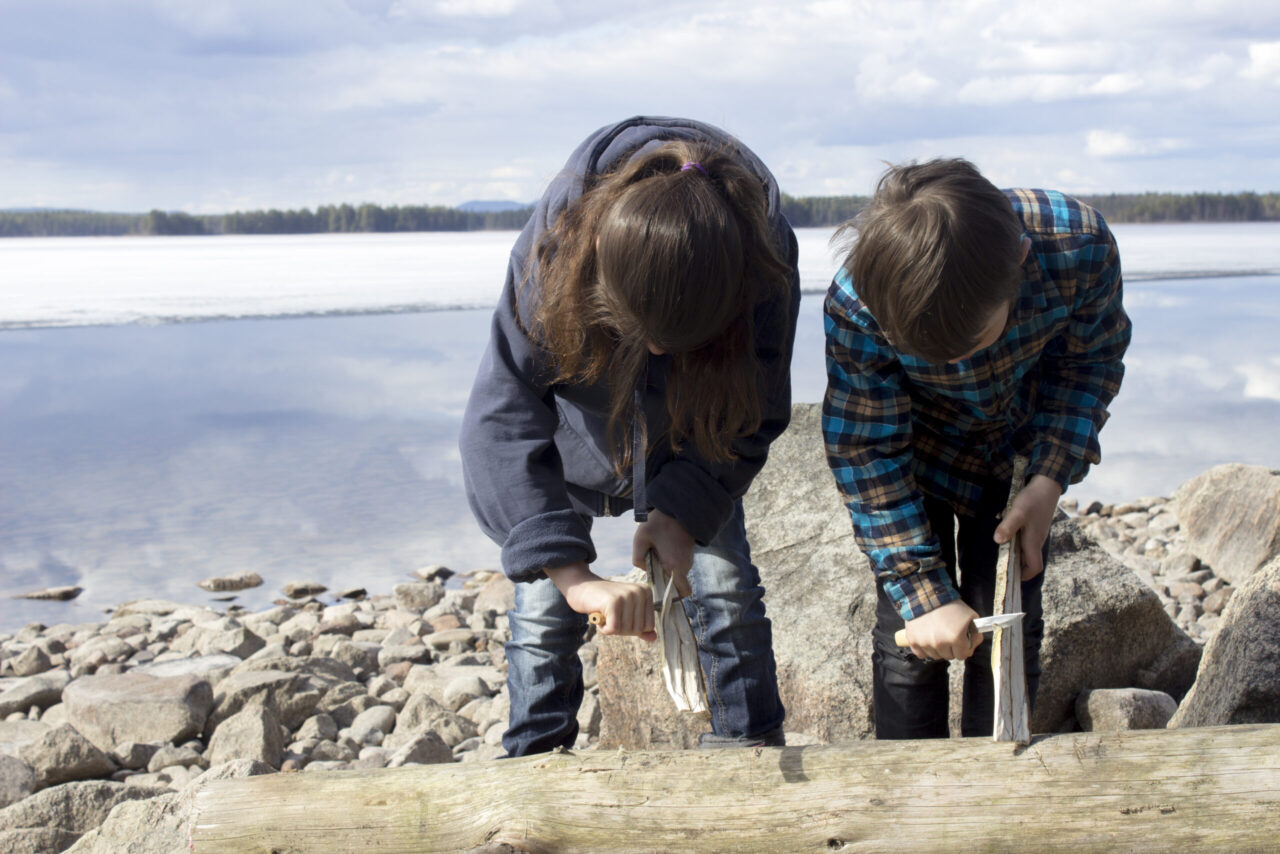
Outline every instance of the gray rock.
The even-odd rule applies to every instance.
[[[444,586],[436,582],[408,582],[396,585],[393,589],[395,601],[399,607],[406,610],[419,612],[427,610],[438,603],[444,596]]]
[[[104,752],[94,745],[73,727],[65,724],[50,730],[34,741],[20,748],[18,757],[33,769],[36,775],[36,788],[41,789],[72,781],[110,776],[117,768]]]
[[[302,657],[280,656],[269,658],[260,658],[255,656],[253,660],[244,662],[235,670],[233,675],[250,672],[267,670],[302,674],[309,678],[317,687],[326,687],[345,682],[353,682],[357,680],[356,674],[349,665],[335,659],[319,656],[306,656]]]
[[[118,805],[100,827],[85,834],[69,851],[78,854],[174,854],[190,850],[189,826],[193,816],[194,799],[203,785],[212,780],[252,776],[274,772],[267,766],[247,759],[212,768],[196,778],[181,791],[154,796],[147,800],[132,800]]]
[[[0,721],[0,754],[7,754],[16,756],[21,747],[37,740],[53,728],[53,723],[45,721],[32,721],[28,719],[11,721]]]
[[[0,718],[6,718],[15,712],[27,713],[33,707],[43,710],[61,701],[63,692],[70,680],[70,674],[62,669],[20,679],[0,693]]]
[[[210,634],[199,644],[199,651],[206,656],[225,654],[244,659],[263,649],[267,644],[262,638],[247,628],[239,627]]]
[[[463,674],[455,677],[446,684],[441,694],[441,704],[447,709],[456,712],[465,705],[476,698],[485,697],[490,693],[486,684],[478,675]]]
[[[52,668],[52,662],[49,654],[39,646],[33,645],[12,660],[12,667],[14,674],[20,677],[32,676],[46,672]]]
[[[6,807],[31,795],[36,788],[36,775],[31,766],[14,756],[0,753],[0,808]]]
[[[436,732],[424,731],[417,734],[408,742],[395,751],[387,762],[386,767],[393,768],[411,764],[440,764],[454,762],[453,752]]]
[[[328,588],[322,583],[315,581],[296,581],[285,584],[281,591],[287,596],[292,599],[304,598],[318,595],[325,592]]]
[[[122,768],[130,770],[139,770],[147,768],[151,759],[160,748],[161,744],[153,743],[126,742],[116,746],[109,756]]]
[[[55,827],[38,827],[0,830],[0,850],[12,854],[44,854],[68,850],[82,835]]]
[[[1051,530],[1050,561],[1042,591],[1046,628],[1042,652],[1042,673],[1038,697],[1030,725],[1033,733],[1054,732],[1073,711],[1076,695],[1089,689],[1134,687],[1162,691],[1179,700],[1191,685],[1200,654],[1198,645],[1170,620],[1157,595],[1080,530],[1073,520],[1055,522]]]
[[[213,708],[203,730],[207,735],[215,733],[222,722],[249,706],[260,706],[270,709],[280,722],[291,729],[295,728],[311,715],[322,695],[306,674],[268,669],[264,670],[237,670],[221,681],[214,695]]]
[[[146,767],[149,772],[153,773],[176,766],[187,768],[194,766],[200,766],[200,770],[204,770],[204,762],[201,752],[189,746],[178,746],[166,744],[159,747],[149,760]]]
[[[439,705],[445,706],[444,695],[445,689],[454,678],[461,676],[476,676],[484,682],[490,694],[498,690],[505,684],[505,674],[495,666],[455,665],[440,663],[432,665],[413,665],[404,679],[403,688],[413,694],[422,693],[427,695]]]
[[[412,696],[397,717],[396,729],[383,741],[383,746],[394,750],[408,743],[418,732],[433,731],[451,748],[469,738],[475,737],[478,733],[475,723],[442,707],[424,693]]]
[[[514,584],[505,575],[497,574],[480,588],[472,608],[474,612],[482,614],[491,611],[500,615],[506,613],[514,608],[514,597],[515,593]]]
[[[263,580],[256,572],[246,571],[226,576],[208,578],[198,582],[198,587],[211,592],[233,592],[257,587],[263,585]]]
[[[242,663],[241,658],[228,654],[217,654],[157,661],[133,668],[131,672],[144,674],[160,678],[191,676],[197,677],[214,686],[233,669]]]
[[[1203,603],[1203,608],[1206,613],[1217,615],[1221,614],[1235,592],[1236,588],[1232,586],[1220,587],[1207,595]]]
[[[769,461],[744,499],[753,560],[759,569],[766,594],[766,611],[774,626],[773,639],[780,691],[787,710],[787,726],[830,742],[865,738],[873,732],[871,697],[871,629],[874,622],[875,580],[853,537],[851,523],[826,462],[817,406],[800,404],[793,407],[791,427],[770,447]],[[691,747],[708,726],[694,716],[677,713],[663,683],[655,646],[636,639],[600,636],[597,668],[602,715],[600,748],[659,749]]]
[[[377,666],[384,668],[397,662],[408,662],[416,664],[423,664],[430,663],[432,659],[432,651],[422,643],[382,646],[377,655]]]
[[[384,735],[391,732],[395,728],[397,716],[394,708],[384,705],[377,705],[364,710],[355,718],[350,726],[351,736],[356,742],[365,742],[367,732],[376,731]]]
[[[296,738],[300,740],[304,739],[329,740],[336,738],[339,728],[331,716],[327,714],[321,713],[308,718],[297,731]]]
[[[1110,731],[1164,728],[1177,709],[1177,702],[1170,696],[1162,692],[1131,688],[1121,689],[1100,689],[1082,692],[1075,703],[1075,716],[1084,731]]]
[[[1217,631],[1206,645],[1194,686],[1183,699],[1169,727],[1178,727],[1280,722],[1280,560],[1275,560],[1258,571],[1236,591],[1223,612]]]
[[[200,733],[213,705],[213,693],[208,682],[196,676],[161,677],[135,671],[114,675],[96,675],[75,680],[65,689],[64,698],[69,722],[101,749],[109,751],[126,742],[181,742]]]
[[[57,586],[17,595],[13,598],[36,600],[67,601],[77,598],[84,589],[77,586]]]
[[[257,761],[278,769],[283,759],[284,747],[279,720],[270,709],[262,706],[249,706],[222,722],[210,741],[209,750],[211,764],[218,765],[238,759],[248,759]]]
[[[1214,568],[1216,575],[1234,583],[1247,579],[1260,567],[1280,554],[1280,471],[1259,466],[1232,464],[1214,467],[1181,486],[1174,497],[1189,549]]]

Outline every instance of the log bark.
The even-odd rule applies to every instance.
[[[192,820],[193,851],[206,852],[543,852],[723,852],[1020,851],[1055,852],[1184,850],[1248,852],[1280,850],[1280,725],[1044,735],[1023,746],[980,739],[847,743],[833,746],[701,751],[559,753],[473,764],[416,766],[388,770],[283,774],[212,782],[197,794]]]

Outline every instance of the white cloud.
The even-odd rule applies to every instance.
[[[1009,185],[1051,186],[1072,175],[1081,180],[1066,191],[1280,189],[1280,87],[1275,86],[1280,14],[1243,2],[1073,0],[1013,5],[987,0],[958,0],[954,3],[748,0],[354,0],[211,1],[198,7],[157,1],[88,6],[48,0],[7,13],[0,48],[6,61],[0,93],[5,109],[0,158],[15,166],[0,173],[0,195],[13,205],[48,203],[128,210],[193,203],[206,211],[234,198],[266,208],[362,199],[387,203],[459,203],[475,188],[532,199],[585,132],[636,113],[692,115],[735,132],[776,170],[790,193],[868,192],[881,162],[951,154],[967,155]],[[336,200],[330,175],[355,176]],[[127,187],[119,195],[94,194],[89,187]],[[518,158],[524,173],[493,174]]]
[[[1246,380],[1243,392],[1245,398],[1254,399],[1266,399],[1280,401],[1280,357],[1271,357],[1269,361],[1264,363],[1250,363],[1237,366],[1234,370]]]
[[[1250,44],[1248,48],[1249,58],[1249,64],[1241,73],[1242,77],[1258,80],[1273,86],[1280,85],[1280,40],[1275,42]]]
[[[1086,133],[1086,150],[1088,154],[1101,158],[1114,158],[1135,157],[1164,154],[1185,147],[1186,143],[1180,140],[1168,138],[1160,139],[1137,139],[1123,132],[1103,129],[1094,129]]]

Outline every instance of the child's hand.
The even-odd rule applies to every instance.
[[[695,543],[692,537],[678,521],[655,508],[649,514],[648,520],[638,525],[633,541],[633,566],[646,569],[645,558],[650,549],[655,551],[665,571],[673,577],[677,593],[682,597],[691,595],[688,574],[692,564]]]
[[[981,633],[973,629],[973,621],[980,615],[962,600],[955,600],[912,620],[906,622],[907,641],[912,653],[922,660],[966,660],[982,642],[983,637]]]
[[[600,630],[601,634],[638,636],[649,641],[657,640],[654,625],[654,610],[651,588],[646,584],[634,584],[603,579],[591,572],[585,563],[576,563],[545,571],[564,596],[571,609],[582,614],[601,613],[604,618]]]
[[[1022,566],[1021,581],[1027,581],[1043,571],[1042,552],[1057,505],[1061,490],[1055,481],[1043,475],[1035,475],[1018,494],[1005,517],[997,527],[994,536],[996,543],[1005,544],[1021,529]]]

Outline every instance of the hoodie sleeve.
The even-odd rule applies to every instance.
[[[463,418],[460,447],[466,493],[473,513],[484,532],[500,546],[503,570],[513,581],[536,581],[545,569],[579,561],[593,561],[596,555],[587,524],[573,508],[565,486],[561,460],[553,440],[558,422],[557,406],[548,382],[549,366],[547,355],[522,329],[517,317],[525,260],[547,211],[541,205],[513,249],[502,295],[493,317],[489,342],[482,357]]]
[[[785,219],[779,215],[780,240],[790,272],[786,291],[758,305],[754,319],[756,352],[765,376],[765,392],[760,427],[753,433],[734,440],[732,447],[737,459],[719,463],[704,459],[689,443],[654,473],[648,487],[648,497],[653,506],[679,521],[699,544],[706,545],[714,539],[732,515],[735,501],[743,496],[767,460],[769,446],[788,426],[791,414],[790,368],[800,299],[800,285],[797,265],[798,249],[794,233]]]

